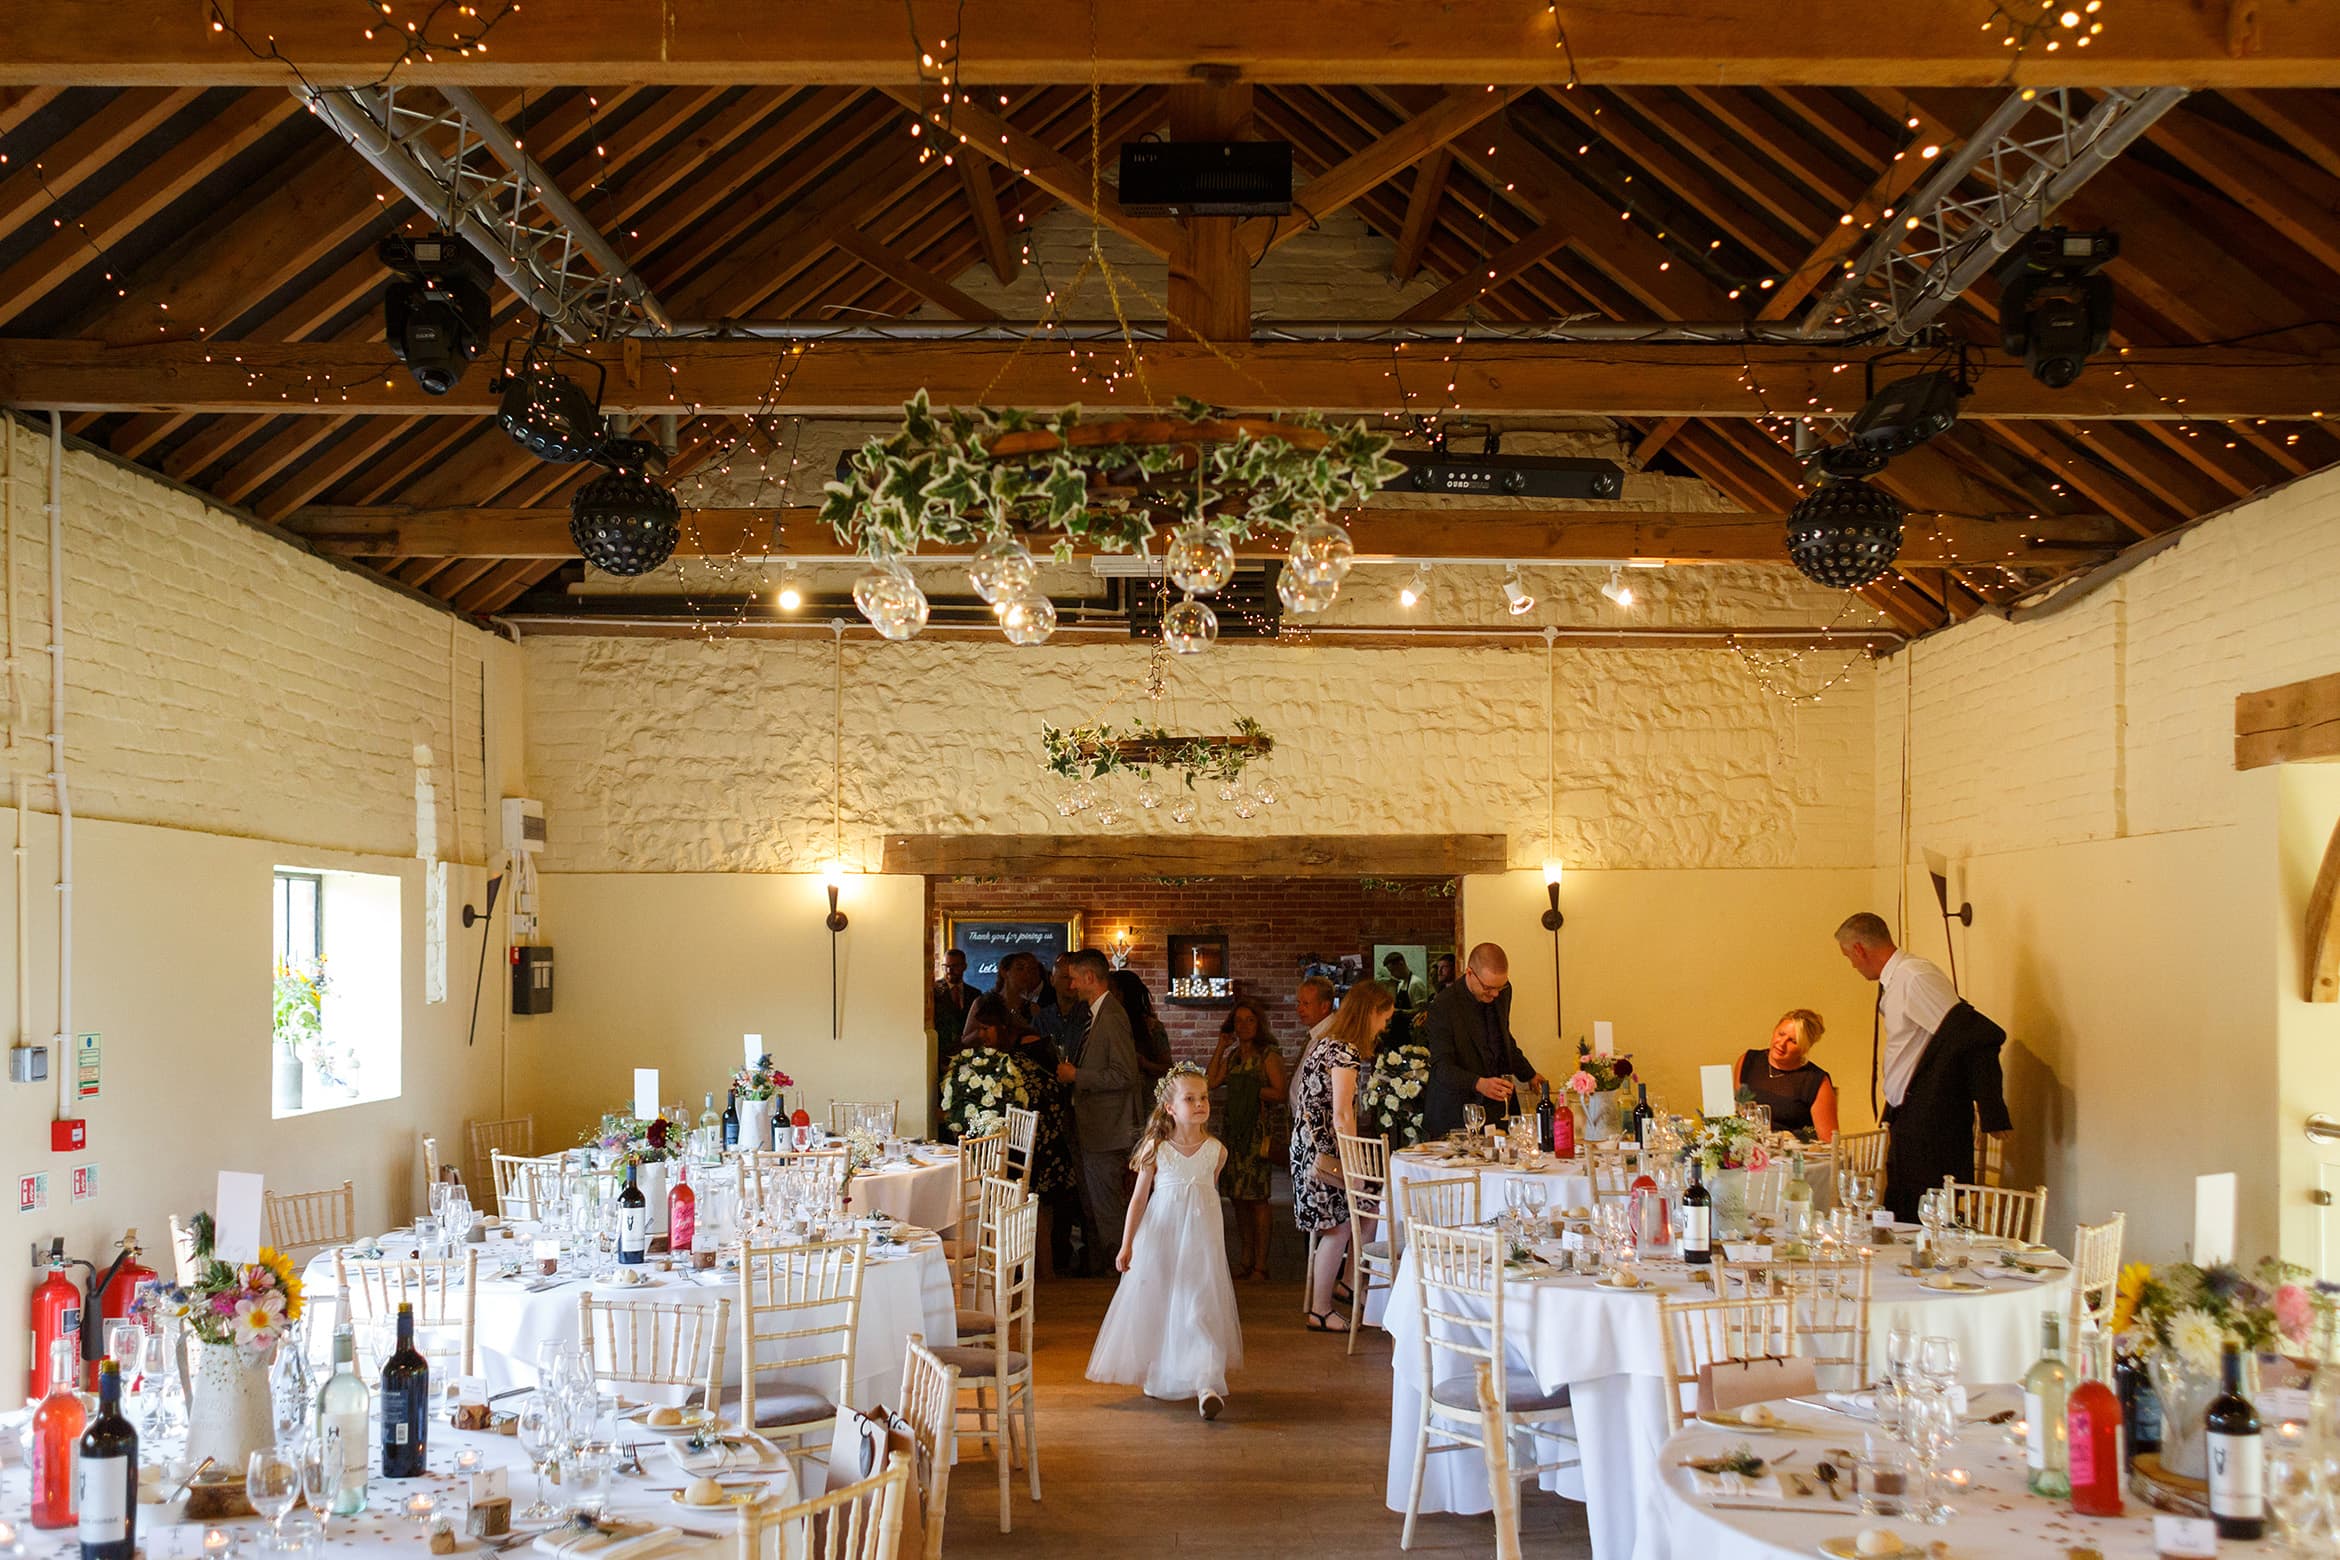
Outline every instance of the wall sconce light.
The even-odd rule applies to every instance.
[[[825,924],[832,934],[839,934],[849,926],[849,919],[839,907],[841,889],[845,875],[845,868],[841,862],[831,862],[824,869],[823,874],[828,906]]]
[[[1565,920],[1558,903],[1565,864],[1556,858],[1544,861],[1543,873],[1549,906],[1541,918],[1541,925],[1552,934],[1555,999],[1555,1034],[1565,1039],[1560,953],[1560,932]]]
[[[1110,958],[1112,965],[1116,970],[1128,968],[1131,946],[1131,936],[1128,927],[1118,929],[1114,937]]]

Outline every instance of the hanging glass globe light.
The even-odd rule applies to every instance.
[[[1218,637],[1219,627],[1215,614],[1208,606],[1189,595],[1171,606],[1164,614],[1161,628],[1163,642],[1177,654],[1196,654],[1207,650]]]
[[[1051,601],[1045,596],[1034,593],[1004,599],[999,615],[1005,637],[1015,645],[1038,645],[1048,640],[1057,627],[1058,615]]]
[[[1279,794],[1271,779],[1261,779],[1253,790],[1254,799],[1263,807],[1272,807],[1279,799]]]
[[[1146,810],[1155,810],[1161,806],[1161,797],[1150,777],[1141,783],[1136,798],[1139,806]]]
[[[1232,782],[1222,781],[1216,790],[1219,801],[1232,803],[1236,801],[1239,795],[1237,788]]]
[[[1237,801],[1234,809],[1235,815],[1241,819],[1247,819],[1255,815],[1255,810],[1247,798]]]
[[[1075,805],[1070,791],[1058,795],[1055,801],[1055,807],[1060,817],[1072,817],[1078,810]]]
[[[857,608],[883,638],[898,642],[913,638],[924,628],[929,616],[929,602],[908,572],[900,563],[890,561],[876,565],[857,580],[852,592]]]
[[[1119,824],[1122,815],[1117,804],[1108,799],[1096,811],[1096,821],[1101,825],[1109,827]]]
[[[969,577],[971,586],[985,602],[994,603],[1030,595],[1037,576],[1038,564],[1022,543],[1009,535],[992,536],[970,558]]]
[[[1277,589],[1278,597],[1287,613],[1297,615],[1321,613],[1332,605],[1338,593],[1338,582],[1318,583],[1306,579],[1288,567],[1280,575]]]
[[[1172,823],[1180,825],[1187,825],[1193,821],[1195,814],[1194,804],[1188,800],[1182,800],[1173,809],[1170,815]]]
[[[1225,536],[1199,523],[1188,523],[1173,534],[1164,559],[1166,572],[1173,583],[1191,594],[1210,594],[1224,587],[1233,577],[1236,567],[1235,551]]]
[[[1337,587],[1354,559],[1354,544],[1346,529],[1328,518],[1320,517],[1300,525],[1293,533],[1288,548],[1288,574],[1298,574],[1309,583]]]
[[[1090,780],[1084,779],[1076,782],[1069,794],[1069,799],[1075,812],[1086,812],[1095,807],[1098,800],[1098,794],[1095,786]]]

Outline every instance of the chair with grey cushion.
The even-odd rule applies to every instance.
[[[828,1444],[837,1410],[850,1402],[858,1324],[867,1259],[865,1235],[849,1239],[748,1247],[742,1253],[742,1382],[735,1422],[785,1444],[792,1458]]]

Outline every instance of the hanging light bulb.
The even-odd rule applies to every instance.
[[[1006,533],[989,538],[972,556],[969,565],[969,580],[972,587],[984,601],[993,603],[1030,594],[1037,575],[1037,563],[1021,542]]]
[[[1417,566],[1413,573],[1401,588],[1398,597],[1401,607],[1410,609],[1418,605],[1426,594],[1430,571],[1430,567],[1426,562]]]
[[[1629,609],[1635,604],[1636,595],[1632,588],[1624,582],[1620,565],[1612,565],[1607,583],[1601,587],[1601,594],[1620,609]]]
[[[1503,590],[1509,613],[1514,616],[1521,616],[1533,610],[1536,604],[1536,598],[1527,588],[1520,577],[1518,565],[1508,565],[1503,584]]]
[[[1347,572],[1354,558],[1354,543],[1345,528],[1327,518],[1321,516],[1294,529],[1288,549],[1288,573],[1297,573],[1310,583],[1337,587]]]
[[[1049,598],[1036,592],[1004,600],[995,606],[1006,638],[1013,644],[1025,646],[1044,643],[1051,637],[1058,624],[1057,612]]]
[[[1209,649],[1218,637],[1219,627],[1215,614],[1210,607],[1189,595],[1171,606],[1163,616],[1161,630],[1163,643],[1180,655],[1197,654]]]
[[[1191,594],[1210,594],[1224,587],[1233,577],[1236,566],[1234,550],[1225,536],[1197,521],[1178,528],[1173,535],[1164,557],[1165,570],[1173,583]]]
[[[930,611],[927,599],[905,567],[890,559],[873,567],[855,583],[853,594],[856,606],[882,637],[897,642],[914,638],[927,623]]]
[[[775,596],[775,603],[780,610],[793,613],[802,606],[803,600],[794,565],[788,565],[784,571]]]

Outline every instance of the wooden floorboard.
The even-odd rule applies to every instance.
[[[1401,1518],[1383,1505],[1390,1393],[1390,1340],[1369,1330],[1354,1357],[1343,1354],[1344,1340],[1302,1330],[1296,1279],[1238,1285],[1248,1364],[1232,1381],[1228,1409],[1216,1423],[1202,1422],[1193,1405],[1154,1402],[1131,1388],[1094,1386],[1083,1373],[1112,1289],[1105,1280],[1044,1279],[1040,1292],[1038,1346],[1041,1503],[1031,1502],[1020,1470],[1013,1485],[1010,1534],[999,1533],[995,1465],[971,1448],[952,1474],[945,1553],[951,1557],[1116,1557],[1210,1555],[1232,1560],[1313,1560],[1399,1553]],[[1541,1493],[1530,1496],[1523,1511],[1524,1548],[1536,1558],[1590,1556],[1582,1507]],[[1491,1556],[1494,1531],[1489,1517],[1429,1516],[1419,1522],[1412,1554]],[[1299,1252],[1279,1250],[1277,1266],[1298,1273]]]

